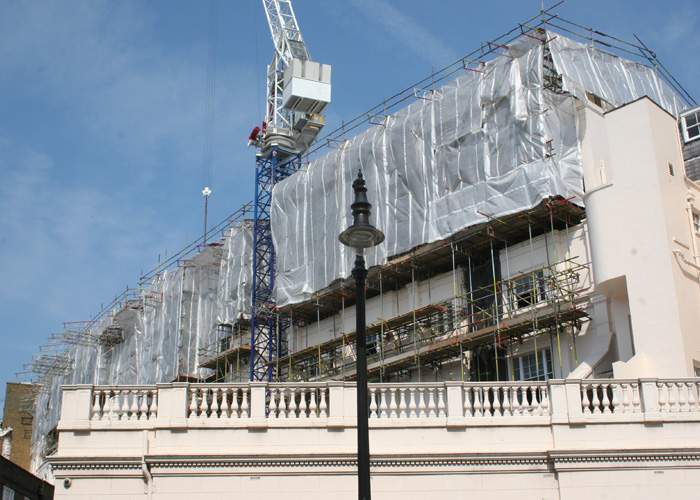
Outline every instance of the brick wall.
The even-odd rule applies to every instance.
[[[30,470],[30,449],[32,430],[33,418],[32,414],[28,412],[28,407],[27,403],[33,395],[34,386],[29,384],[7,383],[6,390],[3,423],[2,421],[3,428],[12,427],[11,453],[10,460],[26,470]]]

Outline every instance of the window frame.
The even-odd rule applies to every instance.
[[[14,500],[15,496],[15,491],[9,487],[5,485],[3,485],[2,496],[2,500]]]
[[[525,273],[515,278],[511,278],[510,290],[507,302],[511,311],[516,312],[539,304],[547,301],[547,297],[546,276],[544,270],[540,269],[533,272]]]
[[[686,143],[694,141],[700,139],[700,108],[696,108],[680,115],[682,133],[683,133],[684,142]],[[689,127],[686,120],[689,116],[694,116],[696,121],[694,124]],[[688,131],[689,128],[696,128],[698,131],[697,135],[690,137]]]
[[[514,382],[523,382],[546,381],[555,377],[553,359],[550,346],[517,355],[511,357],[511,375]],[[536,377],[526,378],[526,367],[531,368],[535,362]],[[528,359],[528,363],[526,366],[523,362]],[[542,369],[542,373],[540,376],[540,366]],[[532,363],[529,362],[532,357]]]

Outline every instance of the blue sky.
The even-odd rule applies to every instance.
[[[0,400],[7,381],[13,382],[52,332],[63,331],[63,323],[87,320],[128,286],[137,286],[141,273],[153,269],[166,251],[171,255],[202,234],[209,23],[209,2],[169,0],[72,1],[0,0],[0,265]],[[333,97],[325,115],[329,131],[427,76],[532,17],[542,8],[540,0],[494,0],[490,2],[389,0],[296,0],[293,7],[313,60],[333,66]],[[266,66],[274,52],[261,1],[220,1],[218,5],[217,56],[212,131],[210,222],[219,222],[254,197],[254,150],[245,148],[248,133],[263,118]],[[695,41],[700,27],[700,3],[693,0],[674,1],[672,9],[657,1],[609,0],[567,1],[553,11],[566,19],[631,42],[637,33],[696,100],[700,100],[700,54]]]

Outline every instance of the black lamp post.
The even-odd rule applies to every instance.
[[[356,326],[357,420],[358,460],[358,500],[371,500],[369,439],[368,426],[369,415],[368,404],[365,315],[365,290],[367,274],[364,257],[365,251],[381,243],[384,239],[384,234],[378,229],[372,226],[369,221],[372,205],[367,201],[365,182],[360,170],[352,185],[355,197],[354,202],[351,206],[353,218],[353,224],[339,235],[340,242],[354,249],[356,254],[355,264],[352,273],[355,280],[356,294]]]

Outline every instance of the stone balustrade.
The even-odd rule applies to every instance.
[[[571,424],[579,423],[692,421],[700,420],[700,379],[678,379],[670,380],[648,379],[626,380],[607,379],[603,380],[551,380],[547,382],[457,382],[400,384],[396,383],[369,384],[369,428],[406,427],[448,427]],[[200,384],[176,383],[145,386],[103,386],[77,385],[63,387],[63,404],[59,430],[122,428],[136,429],[217,427],[279,428],[284,427],[354,427],[356,423],[356,389],[354,383],[329,381],[321,383],[288,383]]]

